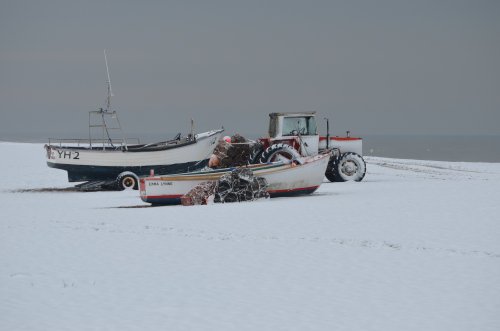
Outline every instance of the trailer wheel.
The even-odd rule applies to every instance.
[[[363,158],[359,155],[355,153],[349,152],[341,155],[337,157],[331,159],[328,165],[325,175],[329,181],[334,182],[357,181],[361,181],[364,177],[366,173],[366,164]]]
[[[116,180],[116,183],[119,191],[123,190],[130,189],[138,190],[138,178],[134,173],[130,172],[124,172],[119,175]]]
[[[298,160],[301,156],[297,150],[288,144],[280,143],[281,144],[276,144],[269,147],[262,153],[260,159],[260,163],[275,162],[281,160],[288,160],[292,161],[293,160],[300,163]]]

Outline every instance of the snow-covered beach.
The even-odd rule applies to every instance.
[[[361,183],[324,183],[314,195],[302,197],[273,199],[248,203],[186,207],[138,208],[146,205],[139,199],[137,191],[88,193],[78,192],[25,192],[29,189],[71,186],[63,172],[45,166],[43,144],[0,143],[2,181],[0,185],[0,330],[499,330],[500,324],[500,163],[469,163],[407,160],[367,157],[367,176]]]

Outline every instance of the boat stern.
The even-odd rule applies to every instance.
[[[144,178],[140,178],[139,182],[139,186],[140,196],[141,200],[147,203],[154,205],[177,205],[181,203],[182,194],[176,193],[168,186],[173,186],[172,182],[162,180],[160,177],[146,177]]]

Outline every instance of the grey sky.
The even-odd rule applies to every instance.
[[[500,134],[500,1],[290,1],[17,1],[0,1],[0,137],[14,133],[41,137],[86,134],[88,111],[104,105],[106,77],[102,49],[107,48],[114,94],[113,105],[118,112],[127,133],[153,133],[187,131],[189,118],[193,116],[200,131],[224,125],[229,132],[265,134],[269,112],[313,110],[332,119],[335,134],[350,129],[358,135],[381,134]]]

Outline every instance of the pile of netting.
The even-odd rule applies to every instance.
[[[222,176],[216,183],[214,201],[216,203],[226,203],[233,202],[250,201],[262,198],[268,198],[269,196],[267,189],[268,184],[264,177],[255,177],[250,169],[241,168],[233,171]]]
[[[181,203],[186,206],[195,205],[206,205],[213,199],[213,203],[224,203],[250,201],[269,197],[267,190],[268,184],[264,177],[256,177],[250,169],[241,168],[236,169],[229,173],[222,175],[218,181],[214,182],[207,181],[199,184],[181,198]]]
[[[206,181],[208,182],[203,182],[199,184],[192,189],[186,194],[181,197],[181,204],[185,206],[196,205],[206,205],[211,196],[213,196],[215,187],[217,182],[210,181]]]
[[[209,162],[209,167],[214,168],[224,168],[247,165],[252,151],[251,150],[250,142],[239,134],[236,134],[231,137],[231,142],[229,143],[221,139],[218,144],[214,150],[213,154]]]

